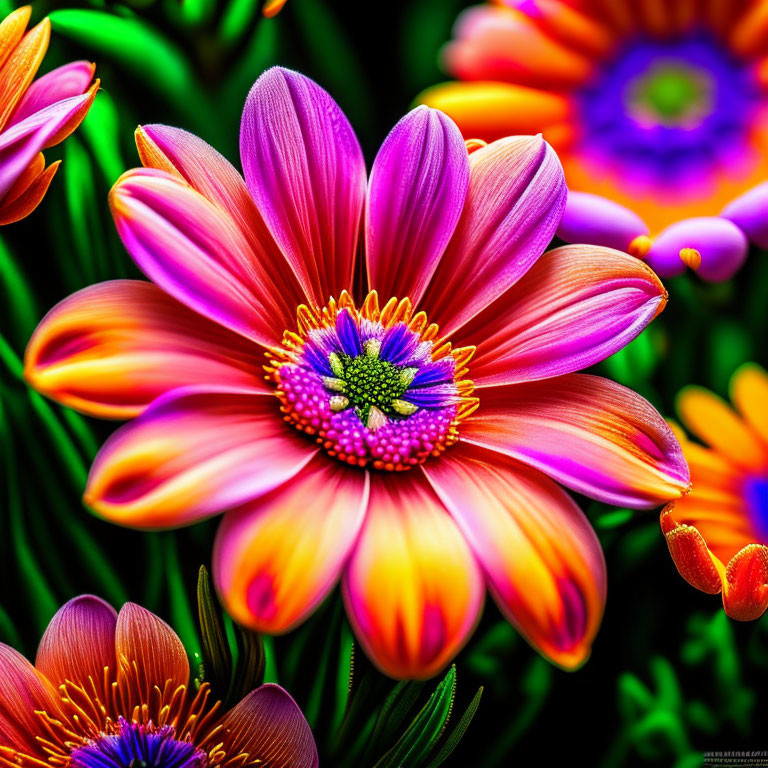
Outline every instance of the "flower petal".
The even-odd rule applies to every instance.
[[[681,419],[689,430],[701,440],[717,450],[721,454],[737,466],[750,470],[761,471],[768,468],[768,448],[751,429],[749,425],[742,421],[729,405],[715,394],[701,387],[690,386],[683,389],[678,396],[676,406]]]
[[[157,400],[139,417],[114,433],[101,449],[92,466],[84,500],[99,514],[113,522],[137,528],[175,527],[197,521],[252,500],[277,487],[295,475],[318,450],[283,423],[275,397],[253,390],[183,388],[176,390]]]
[[[432,86],[417,97],[419,102],[443,111],[455,121],[465,138],[478,138],[488,142],[514,135],[525,135],[558,130],[569,121],[572,108],[570,99],[566,95],[512,83],[495,81],[454,81]]]
[[[640,260],[615,250],[593,246],[571,245],[546,252],[522,279],[486,309],[464,325],[452,340],[457,346],[478,345],[472,362],[471,375],[476,386],[488,386],[553,377],[585,368],[624,348],[666,305],[666,292],[653,271]]]
[[[736,554],[729,562],[726,570],[723,594],[723,603],[726,614],[733,619],[741,621],[750,621],[759,618],[768,607],[768,547],[760,544],[751,544]]]
[[[562,169],[555,153],[541,137],[513,137],[497,141],[472,153],[470,157],[470,189],[457,230],[439,264],[422,304],[428,311],[430,319],[437,323],[443,333],[453,332],[512,286],[539,258],[555,233],[565,202],[566,190]]]
[[[0,204],[0,225],[5,225],[17,222],[32,213],[43,199],[57,171],[61,161],[56,161],[36,174],[37,168],[35,161],[32,162],[16,181],[14,185]],[[42,158],[42,153],[38,153],[38,157]]]
[[[250,693],[225,715],[222,721],[222,738],[228,754],[247,754],[251,762],[256,762],[272,768],[316,768],[319,764],[316,746],[310,727],[298,706],[285,690],[274,684],[265,684]]]
[[[28,23],[31,16],[31,6],[22,6],[11,13],[0,22],[0,66],[4,65],[7,60],[22,38],[26,29]]]
[[[731,399],[736,406],[740,414],[752,430],[759,435],[763,442],[768,446],[768,409],[766,405],[768,401],[768,373],[760,366],[754,363],[745,363],[734,373],[730,383]]]
[[[385,301],[391,297],[410,298],[413,303],[418,303],[457,225],[466,197],[469,181],[469,164],[467,150],[458,128],[446,115],[423,106],[413,110],[394,127],[378,153],[371,174],[366,211],[366,252],[369,283]]]
[[[157,699],[149,694],[155,686],[166,693],[166,704],[170,693],[180,686],[188,686],[190,670],[186,651],[178,636],[169,625],[153,613],[138,605],[130,602],[123,605],[118,615],[115,632],[115,648],[118,661],[118,685],[122,695],[126,696],[124,711],[131,712],[133,708]],[[157,718],[159,713],[150,712],[150,718]]]
[[[751,242],[763,249],[768,249],[768,214],[768,181],[757,186],[740,196],[732,202],[722,211],[721,216],[737,225],[745,234]]]
[[[602,196],[576,191],[569,191],[565,209],[556,235],[567,243],[583,243],[608,247],[627,252],[631,243],[637,236],[648,235],[648,228],[640,217],[632,211],[622,205]]]
[[[246,183],[267,226],[295,271],[308,297],[321,306],[345,289],[351,288],[366,186],[365,164],[360,146],[347,119],[329,94],[307,77],[276,66],[260,76],[248,95],[241,124],[240,149]]]
[[[287,631],[307,617],[328,593],[336,581],[360,530],[368,500],[368,473],[349,467],[324,455],[317,455],[302,471],[300,476],[292,479],[254,504],[229,512],[219,527],[214,550],[214,577],[218,591],[228,611],[236,621],[257,631],[272,634]]]
[[[0,643],[0,678],[3,682],[3,692],[0,698],[0,737],[3,747],[8,747],[37,758],[42,762],[46,762],[47,754],[37,737],[44,738],[48,735],[42,727],[42,723],[34,713],[38,711],[45,711],[52,717],[61,717],[60,698],[51,684],[27,659],[10,646]]]
[[[51,25],[48,18],[44,18],[41,22],[27,32],[13,50],[11,54],[0,69],[0,129],[7,127],[11,116],[25,93],[30,86],[45,55],[49,44]]]
[[[662,277],[671,277],[682,273],[686,267],[680,257],[680,251],[689,248],[697,250],[701,256],[701,263],[696,271],[702,279],[712,282],[718,282],[731,278],[745,262],[749,245],[746,235],[732,222],[725,218],[715,217],[700,217],[679,221],[666,228],[655,240],[645,258],[649,265]]]
[[[476,622],[483,602],[483,579],[473,555],[459,530],[421,473],[415,471],[388,479],[377,473],[371,476],[371,496],[365,523],[343,578],[343,593],[349,616],[358,638],[368,654],[385,673],[397,678],[424,678],[433,676],[446,666],[464,645]]]
[[[177,175],[232,219],[251,247],[247,267],[249,271],[265,275],[261,279],[265,284],[274,286],[271,298],[273,305],[272,310],[286,329],[295,323],[296,308],[307,300],[295,275],[267,228],[251,197],[239,172],[216,150],[197,136],[181,129],[163,125],[146,125],[138,128],[135,134],[138,151],[143,165]]]
[[[95,64],[85,61],[76,61],[56,68],[34,81],[23,96],[10,121],[10,125],[20,122],[27,117],[61,100],[83,94],[88,90],[95,73]]]
[[[228,215],[177,176],[153,169],[135,169],[124,174],[110,192],[110,203],[118,232],[131,256],[146,275],[172,296],[196,311],[264,346],[277,346],[285,328],[286,314],[273,297],[278,296],[281,286],[275,283],[266,271],[259,271],[252,266],[257,259],[240,229]]]
[[[267,392],[261,368],[263,361],[255,346],[240,336],[188,309],[151,283],[134,280],[116,280],[87,287],[62,301],[47,314],[30,339],[25,358],[25,378],[35,388],[60,402],[94,416],[124,419],[138,415],[156,398],[176,387],[199,384],[247,387]]]
[[[661,526],[672,558],[680,574],[689,584],[708,594],[718,594],[722,589],[722,577],[724,570],[722,563],[712,555],[699,531],[691,525],[679,524],[673,517],[675,504],[671,503],[662,511]]]
[[[461,14],[455,26],[454,35],[456,39],[447,45],[443,53],[444,67],[453,75],[461,80],[506,81],[547,87],[553,90],[565,90],[583,84],[594,74],[594,65],[582,44],[577,47],[572,47],[538,27],[532,15],[513,8],[482,5],[469,8]]]
[[[424,465],[423,469],[444,504],[454,517],[483,567],[492,592],[502,611],[536,649],[561,666],[570,669],[581,665],[588,655],[603,614],[606,594],[606,568],[600,545],[584,514],[570,497],[551,480],[537,471],[495,452],[460,443],[435,462]]]
[[[58,143],[68,136],[82,121],[90,108],[98,88],[99,84],[97,80],[86,94],[65,99],[35,113],[4,131],[0,135],[0,199],[4,198],[14,186],[20,177],[41,151]]]
[[[56,687],[68,681],[85,686],[93,685],[102,701],[106,701],[105,678],[105,668],[109,668],[113,676],[116,670],[115,633],[118,613],[105,601],[93,595],[82,595],[71,600],[61,607],[49,624],[40,641],[35,662],[37,668]]]
[[[544,381],[481,389],[480,409],[461,424],[461,440],[496,450],[537,468],[575,491],[608,503],[636,508],[650,508],[682,495],[689,488],[689,472],[679,445],[669,426],[647,401],[629,389],[601,377],[581,374],[570,374]]]

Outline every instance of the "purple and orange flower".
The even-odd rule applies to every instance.
[[[298,73],[276,68],[260,76],[247,99],[239,138],[245,179],[209,145],[180,129],[157,125],[138,128],[137,143],[144,168],[128,171],[112,189],[111,204],[118,231],[135,262],[153,282],[123,280],[91,286],[61,302],[41,323],[27,349],[26,377],[39,390],[90,415],[134,420],[114,433],[94,462],[85,493],[87,504],[110,521],[139,528],[173,528],[226,512],[214,549],[214,577],[221,599],[236,620],[262,632],[283,633],[305,620],[340,578],[348,613],[361,644],[383,670],[396,677],[428,677],[447,665],[467,640],[481,612],[486,583],[504,614],[539,651],[568,669],[583,663],[599,625],[605,601],[605,562],[595,535],[576,503],[554,481],[607,503],[650,508],[686,492],[689,473],[673,432],[650,404],[633,392],[604,378],[574,373],[620,350],[663,309],[667,295],[655,274],[640,260],[608,248],[569,245],[543,254],[557,227],[567,198],[562,169],[552,149],[539,137],[506,137],[469,154],[457,126],[442,113],[422,106],[405,116],[386,138],[367,180],[362,152],[348,120],[326,91]]]
[[[61,142],[77,128],[89,110],[99,86],[99,80],[93,81],[94,65],[82,60],[62,66],[35,80],[35,76],[47,51],[50,35],[50,23],[47,18],[25,33],[31,13],[30,7],[26,6],[13,12],[0,23],[0,225],[12,223],[29,215],[41,202],[59,166],[58,161],[46,167],[43,151]]]
[[[504,135],[542,132],[560,154],[570,194],[558,235],[567,242],[584,242],[614,247],[644,258],[661,277],[677,276],[690,266],[706,281],[721,281],[733,275],[746,258],[749,242],[768,249],[768,14],[763,0],[495,0],[462,13],[443,58],[447,71],[458,79],[423,92],[420,100],[451,115],[467,138],[492,140]]]
[[[180,768],[240,768],[254,764],[280,768],[318,768],[317,749],[309,726],[294,700],[279,686],[267,684],[255,689],[226,713],[214,699],[207,681],[192,687],[188,658],[180,639],[166,623],[140,606],[127,602],[118,613],[100,598],[86,595],[71,600],[56,613],[41,640],[34,666],[13,648],[0,643],[0,674],[3,680],[0,701],[0,764],[12,768],[20,766],[90,768],[127,768],[141,765]]]
[[[685,427],[705,445],[689,440],[682,429],[676,427],[691,472],[694,488],[690,494],[668,505],[662,512],[661,523],[671,554],[680,573],[694,587],[711,594],[721,593],[725,611],[732,619],[752,620],[762,615],[768,606],[768,407],[768,375],[762,367],[749,363],[738,369],[731,379],[731,397],[735,410],[713,393],[700,387],[687,387],[678,395],[678,412]]]

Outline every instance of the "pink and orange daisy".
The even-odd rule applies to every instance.
[[[30,7],[26,6],[13,12],[0,23],[0,225],[12,223],[29,215],[41,202],[59,166],[58,161],[46,167],[43,151],[61,142],[77,128],[88,112],[99,86],[99,80],[93,81],[94,65],[82,60],[62,66],[35,80],[35,76],[46,53],[50,37],[50,23],[47,18],[25,33],[31,13]]]
[[[562,169],[554,152],[541,138],[507,137],[469,154],[456,124],[440,112],[421,106],[400,120],[381,147],[368,180],[361,149],[344,114],[324,90],[298,73],[276,68],[259,77],[245,104],[240,139],[245,181],[224,158],[194,135],[166,126],[144,126],[136,132],[143,168],[126,172],[111,192],[112,211],[123,243],[151,282],[124,280],[94,285],[64,300],[41,322],[26,351],[26,377],[39,390],[90,415],[133,420],[108,440],[92,465],[85,501],[109,521],[141,528],[172,528],[225,512],[214,549],[214,580],[234,619],[265,633],[285,632],[305,620],[340,578],[347,611],[359,640],[380,668],[396,677],[428,677],[443,668],[463,646],[478,620],[487,584],[504,614],[539,651],[568,669],[584,662],[602,617],[606,568],[596,536],[579,508],[557,482],[596,499],[634,507],[652,507],[685,493],[690,478],[677,441],[663,418],[638,394],[600,377],[575,373],[622,348],[663,308],[667,294],[647,265],[624,253],[600,247],[569,246],[543,253],[558,225],[567,198]]]
[[[662,512],[661,525],[674,561],[681,575],[696,588],[711,594],[721,593],[725,611],[732,618],[740,620],[757,619],[768,608],[768,407],[768,374],[756,364],[745,364],[731,378],[731,396],[735,409],[707,389],[691,386],[681,392],[678,399],[678,411],[684,426],[705,445],[688,439],[681,428],[678,432],[694,484],[691,494],[668,505]]]
[[[0,763],[8,768],[31,766],[38,768],[129,768],[142,765],[175,768],[242,768],[253,764],[279,768],[318,768],[317,749],[309,726],[294,700],[278,685],[264,685],[254,690],[227,712],[215,701],[207,682],[191,686],[189,663],[181,640],[164,621],[140,606],[127,602],[118,613],[100,598],[86,595],[71,600],[56,613],[41,640],[34,666],[13,648],[0,643]]]
[[[586,242],[618,248],[642,256],[662,278],[678,275],[689,265],[705,280],[718,281],[732,277],[746,258],[749,242],[768,249],[768,44],[768,17],[764,0],[495,0],[466,10],[456,23],[454,37],[444,50],[444,67],[458,80],[430,88],[419,99],[453,116],[466,137],[492,140],[504,135],[542,132],[560,155],[571,194],[558,233],[566,242]]]

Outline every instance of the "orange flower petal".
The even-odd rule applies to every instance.
[[[35,210],[44,197],[57,171],[61,161],[56,161],[28,182],[26,173],[20,178],[0,205],[0,225],[7,225],[23,219]],[[15,194],[17,188],[21,187],[25,182],[26,186],[22,192]],[[37,170],[32,165],[30,169]]]
[[[555,135],[560,135],[560,125],[571,121],[572,106],[570,99],[565,95],[518,84],[487,81],[455,81],[434,86],[419,94],[418,101],[445,112],[456,122],[465,138],[480,138],[489,142],[506,136],[544,133],[546,138],[550,139],[550,127]]]
[[[671,556],[681,576],[694,587],[709,594],[718,594],[722,589],[722,577],[725,572],[721,562],[710,553],[703,538],[697,529],[691,526],[678,524],[671,515],[675,503],[666,506],[661,515],[661,524]]]
[[[97,690],[102,701],[106,701],[104,686],[104,669],[108,666],[113,676],[116,671],[115,636],[117,613],[108,603],[93,595],[82,595],[70,601],[60,608],[49,624],[39,644],[35,665],[56,687],[68,681],[88,687],[89,679]]]
[[[677,399],[677,410],[685,426],[700,439],[738,466],[753,470],[760,471],[768,467],[768,446],[763,444],[749,426],[742,421],[729,405],[713,393],[701,387],[689,386],[681,391]]]
[[[462,534],[421,473],[415,470],[395,477],[374,473],[371,478],[371,496],[365,523],[343,579],[344,598],[355,633],[368,654],[385,673],[397,678],[427,678],[436,674],[447,665],[465,643],[475,624],[483,601],[484,583],[479,567]]]
[[[725,576],[723,602],[727,615],[736,620],[747,621],[759,618],[765,611],[768,606],[768,547],[758,544],[751,544],[736,554],[728,564]]]
[[[30,18],[31,14],[31,6],[22,6],[4,18],[0,25],[0,68],[4,65],[11,53],[21,40]]]
[[[153,694],[150,699],[150,693],[156,685],[166,697],[178,687],[188,685],[190,669],[186,652],[180,639],[168,624],[151,612],[134,603],[125,603],[117,616],[115,635],[115,646],[118,663],[118,686],[128,702],[127,712],[139,704],[157,700]],[[157,712],[150,715],[157,718]]]
[[[739,368],[734,374],[730,382],[731,394],[731,399],[741,415],[752,429],[768,444],[768,373],[759,365],[752,363],[747,363]]]

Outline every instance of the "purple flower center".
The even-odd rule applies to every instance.
[[[768,544],[768,478],[764,477],[754,477],[747,480],[744,490],[744,495],[747,501],[750,518],[757,537],[760,543]]]
[[[150,724],[146,725],[128,721],[120,717],[115,733],[101,735],[91,743],[75,749],[71,754],[71,765],[75,768],[205,768],[207,761],[207,754],[188,741],[175,739],[175,729],[171,726],[156,728]]]
[[[287,352],[268,371],[276,386],[286,419],[307,434],[314,436],[330,455],[348,463],[388,470],[408,469],[439,453],[457,439],[457,423],[474,401],[468,398],[472,382],[458,380],[473,350],[452,350],[449,344],[436,340],[437,326],[428,326],[422,314],[411,317],[409,301],[401,313],[357,310],[347,296],[342,307],[333,306],[308,317],[306,307],[303,316],[307,326],[302,336],[287,334]]]
[[[736,167],[749,153],[750,131],[761,97],[753,72],[730,54],[721,43],[705,33],[695,33],[683,39],[667,41],[639,39],[626,47],[604,70],[601,76],[582,92],[580,101],[581,121],[584,129],[580,150],[590,162],[611,170],[633,193],[660,189],[676,196],[694,197],[704,191],[712,173],[724,167]]]

